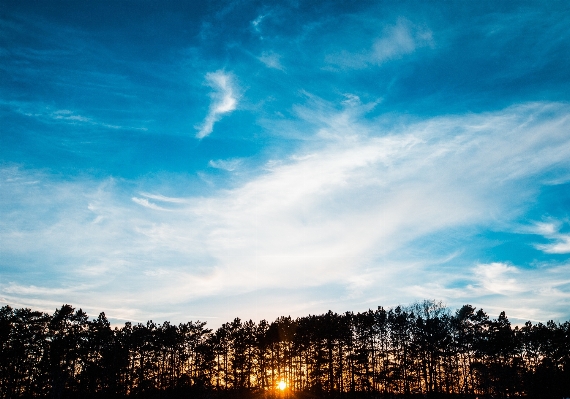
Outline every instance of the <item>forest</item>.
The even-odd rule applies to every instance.
[[[152,321],[112,328],[104,313],[91,321],[86,313],[65,304],[51,315],[29,309],[0,308],[0,397],[5,398],[223,398],[392,398],[400,397],[455,398],[505,398],[509,397],[560,398],[570,397],[570,322],[528,323],[513,327],[503,311],[495,320],[481,309],[466,305],[453,312],[439,302],[428,300],[408,306],[338,314],[333,312],[296,318],[280,317],[273,321],[242,321],[238,317],[215,330],[208,329],[205,322],[193,321],[176,325],[166,322],[158,325]]]

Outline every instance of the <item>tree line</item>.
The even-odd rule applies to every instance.
[[[65,304],[52,315],[28,309],[0,308],[0,398],[50,397],[54,398],[97,397],[114,398],[137,397],[247,397],[251,396],[360,397],[523,397],[570,398],[570,322],[526,323],[523,327],[512,326],[504,312],[493,320],[481,309],[466,304],[453,313],[439,302],[426,301],[408,306],[338,314],[333,312],[296,318],[280,317],[272,322],[234,319],[213,331],[200,321],[177,324],[147,322],[112,328],[104,313],[92,320],[80,309]],[[283,381],[288,387],[282,393],[276,388]]]

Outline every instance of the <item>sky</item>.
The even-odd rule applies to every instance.
[[[103,311],[113,323],[203,320],[213,329],[237,317],[249,320],[373,309],[435,298],[453,310],[469,303],[496,317],[504,310],[512,323],[570,321],[570,3],[563,1],[454,2],[382,1],[56,1],[3,0],[0,6],[0,304],[51,312],[67,303],[94,316]]]

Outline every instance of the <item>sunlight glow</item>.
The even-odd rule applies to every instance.
[[[278,384],[278,388],[281,390],[285,390],[286,386],[287,386],[285,382],[286,381],[280,381]]]

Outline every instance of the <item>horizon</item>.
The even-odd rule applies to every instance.
[[[313,317],[326,317],[330,314],[339,317],[345,317],[349,314],[353,317],[384,311],[388,314],[395,312],[397,309],[416,318],[432,317],[422,313],[421,307],[427,305],[437,309],[437,318],[444,316],[448,321],[458,317],[460,311],[465,307],[473,306],[467,303],[455,309],[451,308],[441,301],[426,299],[408,304],[399,304],[392,307],[377,306],[376,309],[371,308],[360,311],[347,310],[342,312],[326,311],[319,314],[307,314],[294,317],[290,315],[279,315],[272,319],[246,319],[236,316],[224,321],[219,319],[220,323],[213,326],[208,324],[208,320],[195,318],[172,324],[170,320],[154,320],[138,321],[126,320],[121,324],[111,322],[104,311],[96,315],[91,315],[85,312],[79,307],[75,307],[71,304],[63,304],[52,312],[26,308],[13,308],[9,305],[5,305],[15,313],[20,310],[28,310],[42,313],[49,318],[53,317],[64,309],[68,308],[72,310],[71,316],[84,313],[86,317],[86,324],[99,322],[100,316],[109,323],[109,328],[120,331],[128,325],[145,327],[150,324],[159,329],[167,325],[178,327],[190,323],[201,323],[203,328],[209,330],[212,335],[219,330],[238,321],[243,324],[252,323],[257,326],[264,324],[268,325],[281,323],[284,319],[296,322]],[[570,320],[550,320],[533,322],[530,320],[515,322],[503,311],[496,315],[490,314],[482,308],[473,307],[474,314],[480,311],[485,315],[487,323],[494,323],[503,318],[507,320],[512,331],[519,332],[530,322],[533,327],[537,328],[546,326],[553,321],[557,327],[563,328]]]
[[[151,320],[177,323],[200,319],[213,329],[235,318],[273,321],[276,317],[389,308],[428,299],[442,301],[452,310],[467,304],[483,309],[493,319],[503,310],[514,324],[570,320],[570,56],[570,4],[562,2],[450,3],[434,5],[415,2],[307,2],[215,1],[204,4],[166,2],[112,3],[55,1],[48,3],[7,0],[0,16],[0,216],[0,306],[25,307],[50,313],[67,303],[93,317],[103,311],[114,325]]]

